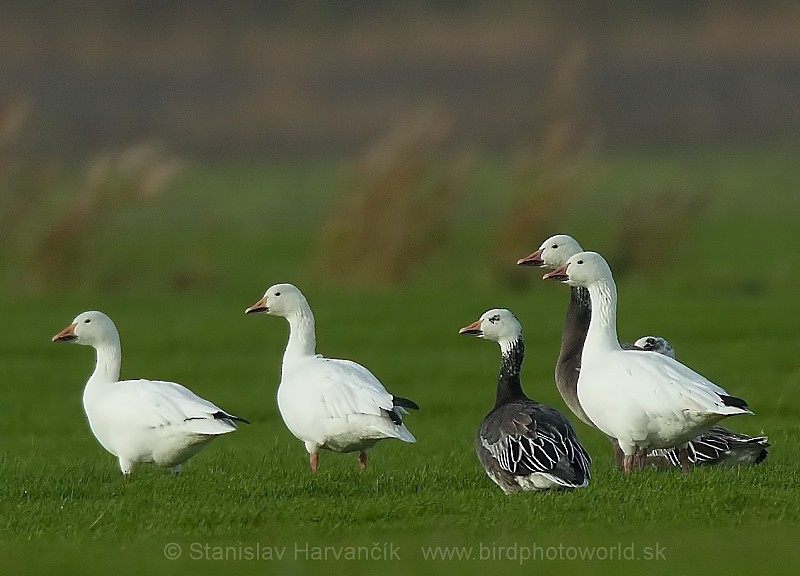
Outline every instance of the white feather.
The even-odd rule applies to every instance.
[[[236,430],[235,418],[211,402],[202,398],[183,386],[173,382],[143,379],[119,381],[121,350],[118,332],[110,318],[100,312],[93,311],[80,314],[66,330],[72,341],[94,347],[97,353],[96,366],[84,389],[83,405],[92,432],[103,447],[118,458],[122,472],[129,475],[135,462],[150,462],[178,471],[181,464],[197,453],[216,436]]]
[[[394,398],[367,368],[350,360],[330,359],[317,354],[314,319],[311,309],[302,293],[291,284],[280,284],[270,287],[259,302],[258,310],[287,318],[290,328],[289,340],[283,358],[281,380],[277,395],[279,410],[288,429],[304,443],[309,453],[315,453],[321,448],[342,452],[365,451],[382,439],[393,438],[415,443],[415,438],[400,420],[405,410],[394,406]]]
[[[656,352],[623,350],[618,343],[616,331],[616,288],[610,269],[602,256],[592,252],[583,252],[569,258],[565,269],[570,284],[587,287],[591,298],[592,316],[583,351],[577,389],[579,401],[593,423],[606,434],[617,439],[625,454],[632,454],[638,448],[668,448],[683,445],[726,417],[739,414],[753,414],[749,409],[726,405],[722,396],[730,396],[725,390],[676,360]]]

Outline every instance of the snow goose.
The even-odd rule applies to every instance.
[[[766,436],[753,437],[743,434],[736,433],[722,426],[716,425],[688,444],[688,453],[690,462],[695,465],[703,465],[726,464],[730,465],[751,464],[759,464],[767,458],[770,445]],[[635,346],[644,350],[653,351],[675,358],[674,348],[666,338],[656,336],[644,336],[635,341]],[[653,462],[653,458],[663,458],[672,466],[680,466],[677,450],[657,449],[648,454],[648,461],[659,468],[662,462]]]
[[[587,288],[579,286],[570,286],[570,300],[563,326],[561,347],[555,370],[556,386],[565,402],[575,415],[587,424],[593,426],[580,405],[577,394],[577,385],[583,347],[591,318],[591,305]],[[769,445],[763,436],[753,437],[733,432],[722,426],[715,426],[707,432],[691,441],[688,446],[689,460],[696,465],[737,464],[758,464],[766,458]],[[554,269],[564,265],[571,256],[583,251],[578,242],[569,235],[559,234],[549,238],[533,253],[517,261],[518,265],[536,266]],[[643,348],[674,357],[674,350],[666,340],[656,335],[639,338],[633,345],[621,343],[623,349]],[[659,449],[648,454],[648,463],[659,468],[679,466],[677,451],[670,449]],[[620,466],[622,455],[615,439],[611,439],[614,445],[615,459]]]
[[[524,355],[524,343],[521,325],[513,314],[505,309],[493,309],[486,312],[477,321],[460,329],[459,334],[469,334],[499,342],[502,359],[497,385],[495,405],[481,423],[477,432],[475,449],[479,460],[488,476],[507,494],[523,490],[569,489],[587,486],[590,479],[590,457],[580,443],[569,421],[557,410],[528,398],[521,389],[520,371]]]
[[[245,314],[262,313],[284,317],[289,322],[289,339],[283,356],[281,379],[277,394],[278,407],[285,424],[292,434],[305,444],[312,473],[317,471],[320,448],[340,452],[358,452],[361,470],[366,468],[368,450],[382,439],[393,438],[412,443],[416,440],[401,419],[407,408],[419,409],[411,400],[391,395],[367,368],[350,360],[326,358],[316,353],[316,342],[314,316],[306,299],[299,289],[290,284],[278,284],[269,288],[260,300],[245,310]]]
[[[602,256],[594,252],[581,252],[569,258],[565,265],[549,273],[545,277],[564,281],[573,286],[582,286],[588,289],[591,302],[591,318],[582,355],[577,390],[580,403],[589,418],[600,430],[617,439],[624,456],[623,467],[627,473],[632,469],[635,455],[642,462],[648,448],[680,448],[679,459],[684,472],[689,466],[687,443],[725,417],[741,414],[752,414],[744,400],[731,396],[723,389],[674,359],[656,352],[627,350],[621,347],[617,338],[616,325],[617,291],[610,268]]]
[[[129,478],[135,462],[149,462],[171,469],[174,474],[180,473],[182,464],[197,453],[216,436],[237,430],[236,421],[248,422],[228,413],[179,384],[171,382],[140,379],[119,381],[121,350],[119,334],[112,320],[102,312],[88,311],[78,315],[71,324],[52,338],[52,342],[72,342],[93,347],[96,351],[96,366],[84,389],[83,406],[92,432],[101,445],[118,459],[121,472]]]

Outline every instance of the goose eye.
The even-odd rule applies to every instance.
[[[275,296],[276,296],[276,297],[281,295],[281,292],[277,292],[273,295]]]
[[[579,264],[579,265],[584,263],[584,261],[583,260],[579,260],[578,259],[577,264]]]
[[[91,320],[87,318],[87,319],[84,320],[85,325],[86,324],[88,324],[92,321]]]
[[[499,314],[496,314],[489,318],[489,322],[493,324],[500,321],[500,317]]]
[[[558,245],[556,244],[554,244],[550,247],[553,249],[557,249],[558,247]]]

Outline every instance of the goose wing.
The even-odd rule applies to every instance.
[[[687,410],[731,415],[736,414],[751,413],[745,401],[729,395],[725,390],[676,360],[656,352],[648,351],[622,351],[618,357],[622,362],[617,366],[616,377],[627,380],[629,390],[647,410],[656,413],[663,411],[680,412]]]
[[[546,474],[564,486],[583,486],[589,478],[590,457],[578,440],[571,426],[561,414],[553,409],[529,401],[521,403],[513,403],[491,413],[482,423],[478,435],[478,443],[502,470],[516,476],[529,476],[536,473]]]
[[[394,410],[393,396],[388,392],[377,378],[366,368],[355,362],[337,359],[315,358],[313,362],[304,366],[302,373],[296,376],[312,384],[319,394],[320,404],[319,408],[324,412],[323,416],[327,418],[345,418],[354,414],[383,415]]]
[[[174,382],[139,379],[123,381],[114,384],[114,392],[109,396],[106,408],[113,410],[113,418],[118,422],[137,428],[183,427],[188,431],[204,434],[222,434],[236,429],[235,420],[245,421],[226,412],[211,402],[199,396],[187,388]]]

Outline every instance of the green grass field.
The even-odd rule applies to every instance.
[[[6,246],[0,348],[4,416],[0,421],[0,552],[5,574],[142,574],[185,574],[223,570],[238,573],[484,573],[488,571],[612,574],[797,573],[796,538],[800,524],[800,409],[795,399],[800,382],[797,224],[800,219],[800,176],[793,153],[770,153],[666,158],[608,158],[589,166],[589,184],[580,199],[546,229],[529,231],[529,252],[551,233],[566,232],[615,260],[623,204],[648,186],[669,186],[711,191],[708,209],[670,244],[646,274],[634,270],[619,278],[621,339],[630,340],[652,332],[670,338],[680,359],[749,402],[756,415],[727,421],[737,431],[768,434],[773,447],[766,463],[755,468],[694,470],[690,475],[644,471],[626,477],[611,468],[610,452],[602,436],[572,419],[594,462],[591,486],[574,492],[505,496],[483,475],[472,450],[474,428],[492,405],[499,354],[496,345],[456,334],[489,307],[509,307],[526,328],[527,356],[522,379],[527,394],[565,410],[552,379],[568,288],[539,281],[534,269],[528,283],[503,282],[503,263],[512,271],[518,253],[497,264],[493,244],[511,200],[499,166],[477,167],[457,207],[455,225],[448,242],[403,286],[391,289],[350,286],[317,280],[308,266],[325,213],[335,204],[342,176],[336,167],[261,169],[243,167],[195,168],[186,172],[161,199],[115,212],[83,239],[67,275],[42,289],[15,289],[14,271],[24,264]],[[317,318],[318,351],[328,356],[353,358],[369,367],[392,392],[415,399],[422,409],[406,419],[419,443],[384,442],[371,453],[369,470],[360,473],[354,455],[322,453],[320,474],[310,475],[304,448],[283,426],[274,401],[287,327],[283,319],[243,314],[269,284],[291,280],[305,291]],[[94,363],[91,348],[51,343],[49,338],[85,309],[102,309],[116,321],[123,341],[123,376],[176,380],[253,423],[216,441],[187,464],[180,478],[143,464],[126,483],[115,462],[91,437],[81,409],[81,389]]]

